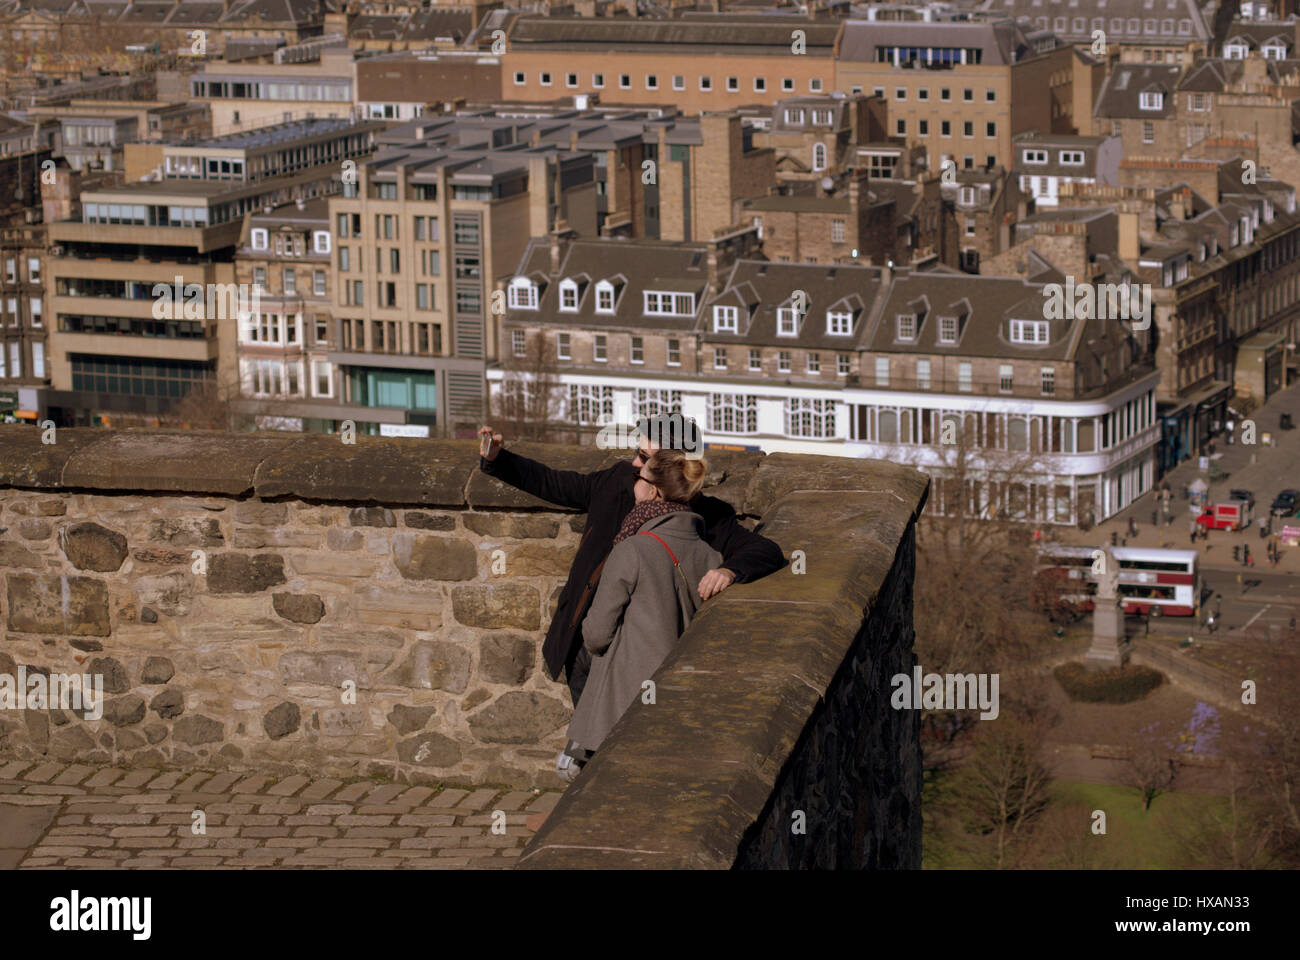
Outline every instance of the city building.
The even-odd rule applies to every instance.
[[[1015,138],[1016,154],[1012,170],[1022,194],[1038,208],[1057,206],[1060,185],[1072,182],[1117,184],[1121,156],[1121,140],[1119,136],[1093,137],[1032,133],[1020,134]]]

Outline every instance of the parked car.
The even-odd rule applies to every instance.
[[[1241,500],[1245,501],[1252,511],[1255,505],[1255,498],[1252,491],[1238,488],[1234,488],[1229,491],[1229,499],[1234,500]]]
[[[1287,516],[1296,511],[1298,502],[1300,502],[1300,491],[1293,489],[1285,489],[1280,492],[1273,502],[1270,509],[1274,515]]]

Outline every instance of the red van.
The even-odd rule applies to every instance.
[[[1251,522],[1251,512],[1248,502],[1243,500],[1234,500],[1226,502],[1208,505],[1196,522],[1209,529],[1239,531],[1249,526]]]

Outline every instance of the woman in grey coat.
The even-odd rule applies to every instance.
[[[597,750],[617,721],[640,696],[645,681],[649,680],[672,651],[701,603],[697,589],[702,576],[722,563],[722,556],[705,542],[703,519],[686,506],[702,488],[708,467],[702,459],[688,459],[681,450],[658,450],[643,467],[635,488],[636,505],[624,520],[604,567],[597,591],[580,630],[593,661],[588,681],[568,731],[572,752],[579,757]]]

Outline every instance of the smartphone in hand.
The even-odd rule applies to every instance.
[[[493,435],[489,432],[481,435],[480,450],[480,457],[487,458],[490,452],[493,439]]]

